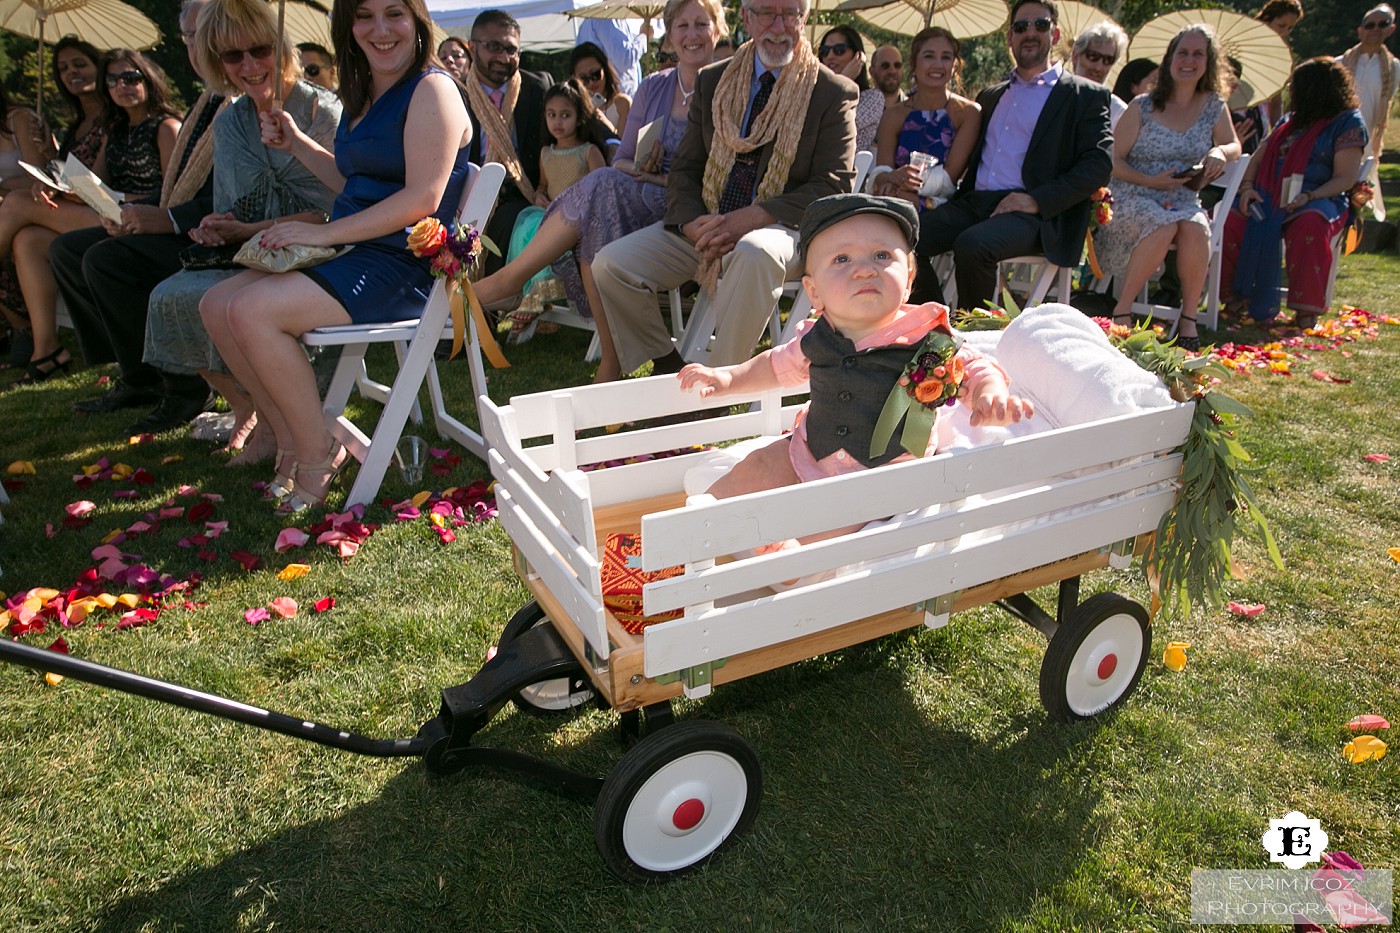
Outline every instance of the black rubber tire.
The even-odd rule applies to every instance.
[[[523,689],[511,699],[516,708],[527,714],[542,718],[557,718],[574,714],[597,697],[586,672],[581,665],[566,678],[559,677],[547,679]],[[538,602],[532,600],[516,612],[506,625],[498,641],[498,650],[503,649],[513,640],[539,624],[553,624]]]
[[[606,866],[619,878],[629,883],[644,884],[667,880],[705,864],[752,826],[762,792],[762,774],[756,752],[736,731],[718,722],[688,719],[650,734],[627,752],[606,779],[595,805],[595,843]]]
[[[1152,634],[1147,610],[1137,602],[1114,593],[1100,593],[1080,604],[1060,626],[1047,647],[1040,671],[1040,696],[1046,711],[1054,720],[1072,722],[1095,717],[1123,702],[1135,689],[1151,653]]]

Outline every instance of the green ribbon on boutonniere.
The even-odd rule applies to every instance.
[[[928,333],[887,398],[873,430],[869,457],[874,458],[884,453],[896,429],[902,420],[904,425],[900,438],[901,448],[916,456],[925,456],[939,407],[952,404],[964,393],[963,383],[965,375],[964,364],[957,356],[959,341],[944,332],[935,330]]]

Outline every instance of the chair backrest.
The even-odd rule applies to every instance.
[[[1222,179],[1224,188],[1224,192],[1211,218],[1211,250],[1218,251],[1223,245],[1226,219],[1234,203],[1247,167],[1251,158],[1249,154],[1243,154],[1235,161],[1228,163]]]
[[[867,175],[874,161],[874,153],[868,150],[861,150],[856,153],[854,163],[855,175],[853,191],[858,193],[864,190]]]

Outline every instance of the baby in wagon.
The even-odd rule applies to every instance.
[[[935,453],[938,409],[954,403],[971,407],[971,425],[1004,425],[1033,416],[1031,401],[1009,394],[1006,375],[994,362],[957,343],[948,323],[948,308],[936,303],[908,305],[915,269],[911,254],[918,237],[918,213],[903,199],[844,194],[818,199],[808,208],[800,228],[800,248],[805,267],[802,283],[819,317],[801,324],[794,339],[738,365],[718,368],[689,363],[678,375],[683,388],[706,398],[730,392],[751,392],[810,382],[810,402],[797,419],[792,434],[750,453],[707,490],[712,496],[726,498],[838,475]],[[858,529],[833,530],[763,548],[763,553],[829,538]]]

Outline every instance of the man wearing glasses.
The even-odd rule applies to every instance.
[[[485,232],[504,251],[519,213],[534,203],[535,189],[540,181],[539,154],[542,147],[544,96],[553,83],[551,76],[520,71],[521,36],[518,21],[502,10],[485,10],[474,20],[470,35],[471,69],[464,77],[472,135],[468,158],[474,163],[499,162],[506,168],[508,177],[501,189],[499,201]],[[488,274],[504,265],[504,257],[487,252],[485,268]]]
[[[1363,118],[1371,135],[1372,149],[1376,162],[1369,179],[1375,191],[1372,207],[1376,220],[1385,220],[1385,211],[1380,191],[1377,168],[1383,148],[1384,134],[1387,126],[1391,102],[1400,86],[1400,61],[1384,44],[1396,31],[1396,12],[1389,4],[1380,4],[1366,13],[1357,31],[1360,42],[1341,56],[1341,62],[1352,74]]]
[[[1050,53],[1059,37],[1053,0],[1020,0],[1013,5],[1008,43],[1016,66],[1007,81],[984,90],[976,99],[984,116],[980,138],[957,193],[924,220],[917,251],[924,261],[952,249],[960,308],[979,308],[996,299],[996,267],[999,260],[1024,255],[1042,255],[1059,266],[1078,264],[1089,224],[1089,196],[1109,181],[1112,170],[1112,136],[1109,119],[1109,91],[1105,87],[1065,73],[1060,65],[1049,66]],[[934,275],[926,274],[915,280],[914,300],[942,300],[941,289]]]
[[[1127,50],[1128,38],[1123,29],[1114,23],[1104,20],[1089,26],[1074,41],[1071,58],[1075,75],[1100,85],[1107,86],[1107,79],[1115,64]],[[1127,105],[1115,95],[1110,95],[1110,124],[1114,129]]]
[[[808,205],[819,197],[851,191],[854,177],[856,85],[819,64],[801,30],[807,13],[806,0],[744,0],[740,10],[749,39],[730,59],[699,71],[685,132],[670,165],[664,220],[613,242],[598,252],[591,267],[625,375],[652,359],[657,373],[678,371],[683,364],[658,313],[656,294],[694,279],[711,292],[719,323],[709,364],[730,365],[748,359],[762,334],[786,280],[797,273],[797,228]]]

